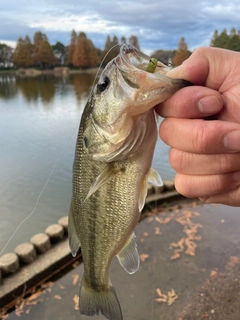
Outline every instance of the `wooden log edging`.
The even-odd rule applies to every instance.
[[[60,268],[66,263],[70,263],[80,258],[81,254],[80,252],[77,257],[73,258],[70,251],[67,238],[68,222],[68,216],[65,216],[58,220],[58,223],[47,227],[44,233],[39,233],[31,237],[30,241],[25,243],[20,244],[15,248],[14,252],[6,253],[0,256],[0,309],[18,297],[22,295],[24,290],[28,290],[32,287],[37,284]],[[175,189],[174,182],[167,179],[162,187],[149,186],[146,201],[148,203],[159,201],[171,201],[171,199],[180,195]]]
[[[7,253],[0,256],[0,272],[1,276],[0,280],[20,270],[22,266],[29,264],[33,262],[37,259],[40,254],[44,253],[48,250],[55,244],[66,238],[67,234],[68,220],[68,215],[58,220],[58,224],[52,224],[46,228],[45,233],[41,233],[37,234],[30,239],[30,242],[21,243],[14,249],[14,253]]]

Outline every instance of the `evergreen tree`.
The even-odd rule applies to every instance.
[[[105,51],[109,51],[112,47],[112,42],[109,35],[108,35],[106,39],[104,50]]]
[[[190,55],[189,51],[188,50],[187,43],[186,45],[184,37],[182,37],[179,42],[179,45],[177,50],[173,58],[173,64],[176,66],[181,65],[183,61],[185,61]]]
[[[132,44],[136,49],[140,50],[140,48],[137,36],[133,35],[131,36],[130,36],[129,40],[129,44]]]
[[[113,38],[112,43],[112,47],[118,45],[119,44],[118,39],[116,35],[114,35]]]
[[[126,44],[126,38],[123,36],[122,35],[120,42],[122,44]]]
[[[236,29],[233,27],[230,31],[230,35],[228,36],[233,37],[235,34],[236,36]]]
[[[62,43],[57,41],[55,45],[52,46],[53,51],[55,56],[57,57],[58,63],[59,64],[63,64],[65,63],[66,53],[66,49],[65,47]]]
[[[159,61],[165,64],[165,65],[169,65],[167,64],[172,63],[173,55],[174,57],[174,52],[170,50],[159,50],[155,51],[150,55],[155,58]]]
[[[119,46],[117,46],[113,48],[114,45],[118,44],[118,38],[115,36],[113,36],[113,40],[112,41],[109,35],[108,35],[106,39],[104,51],[102,53],[102,65],[105,66],[114,58],[115,58],[119,51]]]
[[[230,31],[230,33],[228,34],[226,29],[224,29],[219,35],[217,30],[215,30],[213,37],[212,37],[210,45],[214,47],[224,48],[227,49],[236,51],[240,51],[240,32],[236,33],[236,29],[234,28],[233,27]]]
[[[214,44],[217,38],[219,37],[218,30],[215,30],[213,36],[211,40],[210,46],[214,46]]]
[[[88,39],[89,47],[89,53],[90,63],[89,67],[96,67],[99,63],[99,57],[97,51],[95,47],[90,39]]]
[[[228,43],[230,38],[229,37],[225,28],[220,35],[216,38],[213,44],[214,47],[225,48],[227,49],[228,47]]]
[[[226,47],[227,49],[235,51],[240,51],[240,39],[238,35],[236,34],[234,34],[234,35],[230,37]]]

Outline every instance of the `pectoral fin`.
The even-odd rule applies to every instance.
[[[148,173],[148,182],[154,185],[158,186],[162,186],[163,184],[163,182],[160,175],[159,175],[157,171],[156,171],[152,168],[151,167]]]
[[[148,175],[146,175],[143,181],[142,182],[142,183],[139,196],[138,204],[139,212],[141,212],[145,204],[145,200],[147,195],[148,187]]]
[[[125,270],[126,271],[130,274],[131,274],[135,273],[138,269],[140,264],[139,255],[138,256],[137,246],[135,240],[135,234],[133,233],[130,237],[125,245],[122,249],[118,254],[117,257],[119,261],[119,262]]]
[[[94,193],[108,180],[109,180],[114,173],[114,172],[111,165],[107,165],[97,178],[95,180],[91,186],[87,195],[84,201],[85,201]]]
[[[147,197],[148,186],[148,182],[157,186],[162,186],[163,184],[163,182],[159,174],[152,168],[150,168],[143,181],[142,182],[141,188],[140,191],[138,203],[139,211],[140,213],[143,208],[145,203],[146,195]]]
[[[71,204],[69,212],[68,230],[69,245],[72,253],[73,257],[75,257],[81,245],[80,246],[80,241],[78,236],[77,233],[75,226],[73,217],[72,204]]]

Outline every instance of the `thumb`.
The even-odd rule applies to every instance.
[[[166,75],[173,78],[181,78],[189,81],[196,85],[203,85],[216,90],[219,90],[224,82],[235,74],[238,75],[240,70],[240,58],[239,53],[230,50],[208,47],[201,47],[196,49],[188,59],[184,61],[182,65],[173,69]]]

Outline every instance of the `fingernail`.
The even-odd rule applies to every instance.
[[[234,171],[232,175],[233,179],[234,180],[236,180],[234,181],[239,182],[240,180],[240,171],[236,171],[235,173]]]
[[[240,151],[240,130],[234,130],[229,133],[223,138],[223,143],[227,151],[236,152]]]
[[[204,114],[214,114],[220,110],[221,109],[221,105],[219,100],[214,96],[205,96],[198,101],[197,105],[200,112]]]

